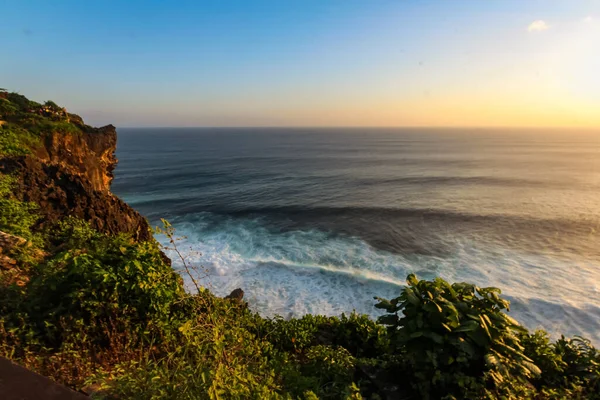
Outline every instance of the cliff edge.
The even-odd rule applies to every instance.
[[[14,196],[19,200],[36,203],[39,207],[40,218],[36,228],[42,228],[58,221],[67,216],[72,216],[86,220],[98,231],[110,234],[130,233],[136,241],[144,241],[152,238],[149,226],[143,216],[109,191],[117,161],[115,154],[117,139],[116,127],[110,125],[100,128],[93,128],[85,124],[79,116],[72,114],[50,102],[41,105],[15,93],[4,93],[0,98],[0,121],[4,121],[0,128],[8,140],[0,142],[0,173],[12,175],[16,180]]]

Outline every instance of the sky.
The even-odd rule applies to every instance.
[[[138,126],[350,126],[557,127],[600,128],[600,0],[466,0],[460,1],[394,0],[178,1],[55,1],[0,0],[0,86],[38,101],[51,99],[95,125]]]

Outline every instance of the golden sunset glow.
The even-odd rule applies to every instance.
[[[234,24],[226,10],[201,24],[202,13],[191,15],[176,9],[170,23],[157,32],[150,21],[133,24],[129,19],[109,14],[108,25],[88,23],[90,40],[77,40],[65,23],[63,31],[40,27],[44,35],[22,34],[9,59],[0,64],[0,75],[14,86],[8,89],[21,90],[42,99],[56,94],[48,82],[60,84],[61,102],[78,104],[77,112],[96,124],[112,123],[121,126],[386,126],[566,127],[600,129],[600,9],[597,2],[579,0],[568,11],[558,3],[545,8],[527,3],[493,5],[439,2],[432,8],[393,2],[370,7],[365,4],[331,9],[325,4],[310,6],[303,15],[288,14],[285,7],[265,6],[251,18],[244,14]],[[47,60],[43,57],[45,74],[32,73],[39,60],[30,58],[32,53],[46,54],[55,43],[65,43]],[[21,14],[6,18],[17,30],[28,24]],[[8,26],[3,26],[5,38],[11,37]],[[46,11],[59,18],[58,9]],[[83,70],[95,79],[83,79]],[[160,14],[152,15],[161,26]]]

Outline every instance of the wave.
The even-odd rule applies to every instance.
[[[450,176],[416,176],[412,177],[400,177],[358,180],[359,184],[370,186],[389,185],[405,185],[424,186],[435,185],[458,186],[465,186],[472,185],[483,186],[520,187],[562,188],[573,184],[571,182],[547,181],[527,179],[494,177],[488,176],[470,176],[466,177]]]
[[[543,327],[553,334],[564,333],[568,335],[582,334],[600,344],[600,331],[598,327],[600,312],[600,272],[597,264],[579,259],[567,261],[508,249],[466,239],[459,239],[446,244],[454,250],[446,255],[399,254],[383,251],[356,237],[335,236],[319,230],[272,231],[260,219],[244,220],[224,218],[206,213],[193,219],[174,224],[185,237],[178,245],[188,256],[188,262],[203,268],[199,275],[209,274],[203,283],[219,295],[227,295],[231,290],[240,287],[244,290],[252,308],[266,316],[281,315],[285,317],[298,316],[308,313],[337,315],[355,310],[375,317],[381,314],[374,308],[375,296],[390,298],[398,296],[408,273],[416,273],[420,278],[431,279],[438,276],[453,282],[462,281],[473,282],[481,286],[498,286],[513,303],[511,314],[531,329]],[[570,274],[568,280],[557,279],[566,273]]]
[[[182,215],[205,212],[224,215],[245,217],[250,216],[268,215],[294,216],[298,215],[310,218],[329,217],[362,216],[378,219],[395,218],[425,218],[446,221],[454,221],[465,222],[478,221],[491,223],[505,221],[527,225],[533,223],[564,227],[570,227],[581,226],[582,222],[587,225],[581,228],[590,233],[590,228],[600,228],[600,222],[588,217],[579,219],[575,216],[569,219],[563,218],[549,218],[498,213],[488,213],[464,212],[431,208],[366,207],[362,206],[316,206],[300,204],[296,205],[282,205],[256,206],[234,202],[230,204],[211,204],[198,200],[192,193],[188,196],[177,194],[163,193],[159,196],[153,197],[149,196],[132,200],[137,206],[152,205],[158,208],[165,205],[171,205],[175,202],[189,199],[190,203],[187,208],[178,213]]]
[[[600,263],[600,249],[597,245],[600,233],[600,221],[592,219],[563,219],[525,218],[509,215],[481,215],[435,210],[401,209],[374,207],[333,207],[281,206],[251,207],[232,204],[215,206],[195,202],[188,206],[179,203],[175,214],[160,215],[175,223],[181,222],[204,223],[212,220],[216,225],[230,219],[240,222],[260,220],[262,225],[276,233],[318,230],[332,237],[357,237],[376,249],[402,255],[410,254],[443,257],[451,256],[455,252],[454,240],[474,240],[491,245],[496,245],[516,251],[525,251],[535,254],[552,253],[554,257],[562,258],[575,254]],[[197,209],[208,210],[199,213]],[[151,219],[153,213],[146,213]]]
[[[261,265],[265,265],[270,264],[278,268],[287,268],[296,271],[303,269],[312,270],[316,270],[320,272],[331,274],[337,274],[347,276],[359,283],[364,283],[368,281],[375,282],[385,283],[401,287],[406,285],[404,282],[393,278],[383,274],[366,270],[362,270],[354,267],[350,268],[338,268],[330,264],[326,265],[299,263],[282,263],[272,259],[250,259],[247,261]]]

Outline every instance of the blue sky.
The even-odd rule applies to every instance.
[[[3,1],[0,29],[0,85],[38,100],[52,99],[95,124],[113,123],[118,126],[326,126],[370,125],[381,126],[600,126],[600,118],[593,115],[600,105],[600,30],[600,1],[582,0],[358,1],[216,1],[212,2],[122,1]]]

